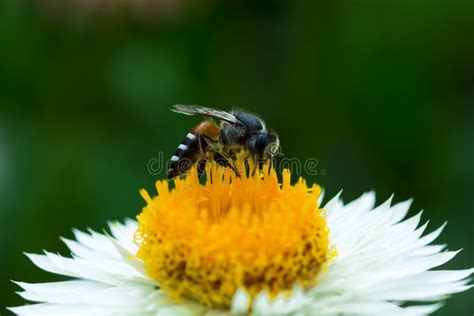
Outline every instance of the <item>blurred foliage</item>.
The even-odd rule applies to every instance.
[[[187,131],[198,120],[171,113],[168,108],[175,103],[210,105],[226,109],[236,105],[260,114],[280,135],[285,156],[303,159],[317,157],[322,173],[309,178],[325,187],[329,197],[344,188],[344,199],[349,200],[368,190],[377,189],[379,203],[395,192],[395,201],[415,197],[411,215],[423,208],[432,230],[449,219],[449,225],[439,241],[454,249],[465,248],[448,268],[473,267],[474,252],[472,228],[474,197],[474,5],[473,0],[351,1],[182,1],[174,10],[146,9],[139,15],[125,5],[119,9],[81,10],[67,6],[74,0],[36,1],[2,0],[0,4],[0,288],[1,306],[19,305],[23,301],[13,293],[19,289],[8,280],[45,281],[53,278],[33,266],[21,252],[40,252],[44,249],[68,253],[57,236],[71,237],[71,227],[102,229],[107,220],[135,216],[144,204],[137,193],[140,187],[151,188],[158,177],[147,172],[147,162],[161,151],[168,158]],[[452,297],[437,315],[473,315],[472,291]]]

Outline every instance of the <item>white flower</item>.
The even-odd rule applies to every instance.
[[[468,277],[473,273],[474,269],[460,270],[432,270],[452,259],[459,251],[445,251],[445,245],[430,244],[439,236],[445,225],[423,236],[427,223],[420,226],[421,212],[404,221],[412,200],[391,206],[391,199],[374,209],[375,193],[368,193],[344,206],[338,195],[326,204],[326,218],[330,233],[330,240],[337,249],[338,255],[318,277],[317,284],[307,291],[295,286],[290,297],[282,295],[271,301],[264,292],[256,296],[251,311],[255,314],[341,315],[424,315],[432,313],[443,305],[439,301],[451,294],[461,292],[470,288]],[[211,310],[197,303],[189,301],[176,302],[160,289],[158,284],[147,276],[144,264],[135,257],[139,247],[133,241],[138,222],[128,219],[125,224],[115,223],[109,224],[111,235],[74,230],[75,240],[62,239],[72,252],[72,259],[48,252],[43,255],[27,254],[34,264],[45,271],[74,278],[70,281],[35,284],[16,282],[23,290],[20,294],[23,298],[36,304],[10,308],[15,314],[22,315],[146,315],[222,314],[228,312],[223,310]],[[244,313],[248,311],[249,297],[244,290],[238,290],[233,297],[231,312]]]

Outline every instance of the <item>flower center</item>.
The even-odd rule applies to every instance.
[[[267,165],[262,172],[249,173],[245,172],[243,160],[238,160],[242,175],[238,178],[231,169],[221,167],[213,162],[209,163],[206,172],[207,178],[204,184],[200,183],[195,167],[185,178],[174,180],[175,188],[170,190],[167,181],[159,181],[155,184],[159,195],[151,198],[145,190],[140,191],[147,203],[138,217],[139,227],[135,238],[140,247],[137,255],[145,264],[149,276],[158,282],[161,288],[176,298],[186,298],[198,301],[210,307],[229,307],[237,288],[245,289],[252,299],[261,291],[266,290],[271,297],[285,291],[290,291],[296,285],[306,288],[313,286],[317,276],[332,255],[324,213],[316,202],[321,190],[316,184],[309,188],[301,177],[295,185],[290,184],[291,173],[287,170],[283,171],[283,184],[279,184],[276,172]]]

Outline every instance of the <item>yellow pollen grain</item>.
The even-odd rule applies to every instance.
[[[138,229],[135,238],[140,247],[137,256],[144,262],[148,275],[160,284],[161,288],[178,300],[183,298],[195,300],[210,307],[229,307],[237,288],[245,289],[252,299],[261,291],[266,290],[272,298],[281,292],[290,291],[296,285],[306,288],[314,286],[316,278],[333,254],[328,239],[328,232],[323,209],[316,203],[321,189],[316,185],[309,187],[301,177],[294,185],[290,182],[291,174],[287,169],[282,174],[283,182],[279,184],[276,172],[267,165],[262,171],[249,174],[243,171],[243,161],[238,161],[242,175],[238,178],[231,169],[222,167],[213,162],[208,164],[205,184],[200,183],[196,168],[192,169],[188,175],[174,180],[174,189],[170,189],[167,181],[157,181],[156,186],[158,195],[152,198],[145,190],[140,191],[147,204],[138,218]]]

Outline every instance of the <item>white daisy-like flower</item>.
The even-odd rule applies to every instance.
[[[176,179],[174,189],[169,189],[167,181],[157,181],[158,196],[152,198],[145,191],[141,191],[147,203],[137,220],[109,223],[110,233],[84,232],[74,230],[75,240],[62,238],[72,253],[72,258],[52,253],[26,254],[37,267],[49,272],[70,277],[68,281],[36,284],[16,282],[23,290],[18,294],[33,304],[9,308],[18,315],[205,315],[240,314],[349,315],[427,315],[442,307],[440,301],[449,295],[470,289],[469,278],[474,270],[433,270],[452,259],[460,251],[447,251],[445,245],[431,244],[439,236],[445,225],[424,235],[427,223],[420,226],[421,212],[405,220],[411,200],[392,205],[391,199],[374,208],[375,195],[372,191],[345,205],[337,195],[320,209],[320,188],[314,185],[310,189],[302,178],[295,184],[290,184],[290,172],[284,171],[282,185],[273,170],[237,178],[230,170],[213,165],[208,170],[206,183],[200,183],[195,169],[184,179]]]

